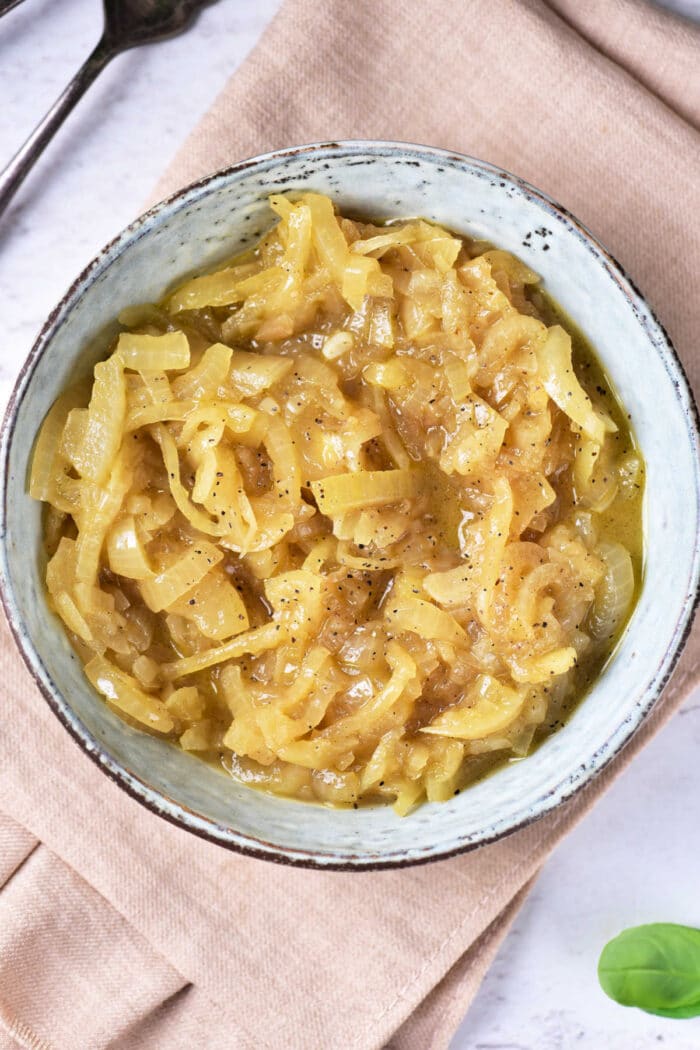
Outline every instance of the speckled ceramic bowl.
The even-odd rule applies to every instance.
[[[4,602],[19,649],[52,709],[88,754],[122,787],[164,818],[220,844],[269,859],[310,866],[353,870],[398,866],[442,858],[497,839],[549,811],[587,783],[619,751],[651,709],[675,663],[691,620],[698,587],[698,434],[694,404],[676,354],[645,301],[615,261],[572,216],[530,185],[483,162],[425,147],[379,142],[348,142],[294,148],[248,160],[189,187],[145,214],[122,234],[79,277],[45,325],[17,383],[2,431],[0,564]],[[543,276],[547,289],[589,337],[629,412],[646,461],[646,569],[640,599],[627,630],[607,668],[566,726],[547,740],[529,760],[506,767],[444,804],[427,804],[400,820],[389,807],[339,811],[269,796],[240,785],[169,744],[129,728],[91,689],[59,623],[46,606],[41,563],[40,507],[27,494],[28,467],[37,427],[60,390],[104,354],[117,328],[113,320],[124,306],[158,298],[171,283],[253,242],[269,225],[268,193],[311,188],[331,195],[347,213],[383,218],[421,216],[514,252]]]

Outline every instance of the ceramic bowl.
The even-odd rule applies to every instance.
[[[250,159],[188,187],[146,213],[110,244],[76,281],[44,326],[18,381],[5,419],[1,450],[1,521],[0,566],[5,607],[21,653],[53,711],[89,755],[123,788],[159,815],[216,843],[264,858],[301,865],[352,870],[398,866],[443,858],[494,840],[539,817],[582,788],[620,750],[652,708],[677,659],[690,624],[698,588],[698,436],[695,407],[678,358],[647,304],[615,260],[569,213],[524,181],[483,162],[431,148],[386,142],[319,143]],[[128,727],[91,689],[56,617],[48,610],[43,581],[40,506],[27,496],[27,472],[37,428],[59,392],[103,355],[118,328],[114,319],[126,305],[159,299],[170,284],[251,244],[270,224],[269,193],[307,189],[330,194],[345,213],[376,218],[421,216],[513,252],[542,275],[547,289],[591,340],[626,407],[646,461],[647,481],[644,515],[646,562],[640,597],[628,627],[602,675],[567,723],[526,760],[507,766],[444,804],[424,804],[408,817],[398,818],[389,806],[338,811],[255,792],[171,745]]]

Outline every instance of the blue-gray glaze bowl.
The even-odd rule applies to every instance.
[[[697,412],[678,357],[646,302],[615,260],[569,212],[522,180],[481,161],[431,148],[391,142],[340,142],[297,147],[246,160],[190,186],[148,211],[112,242],[77,279],[47,321],[19,377],[5,419],[0,448],[0,572],[5,609],[22,656],[53,711],[89,756],[124,789],[159,815],[213,842],[267,859],[321,868],[378,869],[436,860],[491,842],[547,813],[583,787],[616,755],[651,710],[674,666],[690,626],[698,589],[699,474]],[[639,601],[615,653],[569,721],[526,760],[508,765],[446,803],[423,805],[403,819],[388,806],[340,810],[275,797],[247,788],[171,745],[127,726],[92,690],[58,620],[48,609],[43,582],[41,507],[28,496],[27,479],[34,439],[42,418],[62,389],[103,355],[117,330],[116,315],[127,305],[160,298],[170,284],[252,243],[272,222],[266,197],[272,192],[312,189],[331,195],[346,213],[383,218],[421,216],[512,251],[543,276],[546,288],[590,339],[628,412],[647,465],[644,517],[647,561]]]

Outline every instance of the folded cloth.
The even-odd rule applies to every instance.
[[[700,677],[700,634],[696,628],[666,694],[620,758],[575,798],[535,824],[491,846],[449,861],[395,872],[342,874],[290,869],[228,853],[158,819],[118,789],[77,749],[36,692],[5,631],[0,638],[0,671],[4,684],[0,755],[0,983],[0,1046],[58,1050],[173,1050],[221,1046],[235,1050],[304,1050],[319,1048],[419,1050],[446,1048],[523,896],[549,852],[676,708]],[[484,157],[531,180],[575,212],[634,274],[671,333],[692,380],[700,379],[700,301],[688,276],[700,270],[700,138],[700,33],[690,25],[633,0],[520,0],[471,0],[471,4],[397,0],[287,0],[260,43],[181,151],[158,189],[159,196],[207,172],[263,150],[316,140],[359,137],[413,140]]]

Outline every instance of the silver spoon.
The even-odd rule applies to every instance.
[[[23,0],[0,0],[0,17],[8,12],[12,9],[20,4]]]
[[[187,28],[201,8],[214,0],[104,0],[104,28],[102,37],[84,64],[46,115],[0,175],[0,215],[4,211],[26,176],[52,137],[87,89],[110,60],[122,51],[175,35]]]

